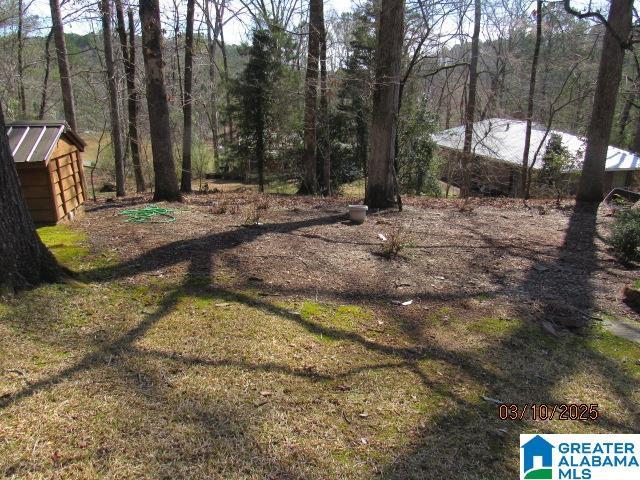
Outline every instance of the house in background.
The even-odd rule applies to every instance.
[[[85,142],[63,122],[24,121],[7,124],[7,132],[10,148],[16,167],[24,197],[34,222],[46,224],[54,224],[66,219],[71,219],[82,211],[82,206],[86,198],[86,192],[82,160],[80,154],[84,150]]]
[[[489,195],[516,195],[520,187],[520,178],[525,140],[526,121],[493,118],[477,122],[473,124],[472,151],[476,160],[472,166],[472,191]],[[639,184],[640,178],[640,157],[632,153],[609,145],[605,173],[605,194],[615,187],[631,187]],[[464,140],[464,125],[433,134],[433,139],[439,147],[441,155],[445,160],[441,175],[442,179],[457,186],[461,185],[461,163]],[[586,146],[585,139],[565,132],[552,130],[545,136],[546,129],[534,123],[531,134],[531,144],[529,156],[529,165],[533,164],[536,171],[542,167],[542,159],[552,134],[560,135],[562,143],[576,160],[578,166],[582,166]]]

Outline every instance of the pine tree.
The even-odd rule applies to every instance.
[[[238,127],[241,134],[240,153],[244,154],[249,161],[253,160],[257,166],[260,191],[264,191],[265,175],[265,158],[266,154],[268,125],[271,118],[274,95],[274,86],[281,73],[281,65],[278,53],[278,43],[270,31],[266,29],[255,29],[252,36],[252,44],[244,53],[248,58],[245,68],[237,83],[233,86],[233,92],[238,100]]]

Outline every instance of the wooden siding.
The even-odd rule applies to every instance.
[[[44,162],[38,162],[36,163],[16,163],[16,166],[20,181],[24,198],[34,221],[40,223],[46,223],[57,222],[58,219],[53,208],[50,181]]]
[[[63,219],[76,215],[86,198],[86,194],[82,161],[77,148],[61,138],[53,150],[48,163],[40,162],[16,163],[17,170],[19,175],[23,194],[34,221],[40,223],[56,223]]]

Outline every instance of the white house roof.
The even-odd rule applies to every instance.
[[[522,165],[522,158],[524,149],[526,121],[493,118],[473,123],[472,151],[477,155],[494,159],[518,165]],[[540,168],[543,154],[552,133],[561,135],[563,144],[577,160],[579,164],[583,163],[586,146],[585,139],[565,132],[551,130],[544,140],[545,129],[539,125],[534,124],[531,133],[531,144],[529,156],[530,165],[534,158],[540,142],[544,141],[537,158],[534,168]],[[640,170],[640,157],[632,153],[609,145],[606,163],[606,171],[617,171]],[[465,126],[464,125],[433,134],[433,139],[439,146],[457,150],[463,150]]]

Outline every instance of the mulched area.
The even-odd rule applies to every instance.
[[[174,205],[176,221],[172,223],[127,224],[119,212],[126,208],[138,208],[150,202],[150,197],[140,196],[87,206],[87,216],[77,223],[101,252],[112,252],[121,262],[100,274],[124,273],[133,284],[145,276],[187,280],[204,276],[225,287],[256,289],[266,295],[368,304],[393,311],[399,302],[413,301],[402,308],[404,317],[420,319],[426,309],[446,305],[473,312],[474,301],[490,299],[507,314],[573,326],[581,321],[565,317],[600,318],[602,314],[638,319],[637,314],[623,302],[623,288],[639,276],[636,269],[621,264],[612,255],[605,242],[611,217],[605,206],[596,214],[575,210],[570,202],[558,206],[552,201],[532,201],[526,206],[518,199],[475,199],[465,204],[460,200],[406,198],[404,212],[388,211],[371,214],[363,225],[351,225],[346,219],[346,206],[356,199],[279,196],[261,196],[249,191],[186,195],[184,203]],[[388,239],[395,234],[404,246],[398,258],[390,260],[383,256],[381,235]],[[245,226],[257,219],[260,225]]]

